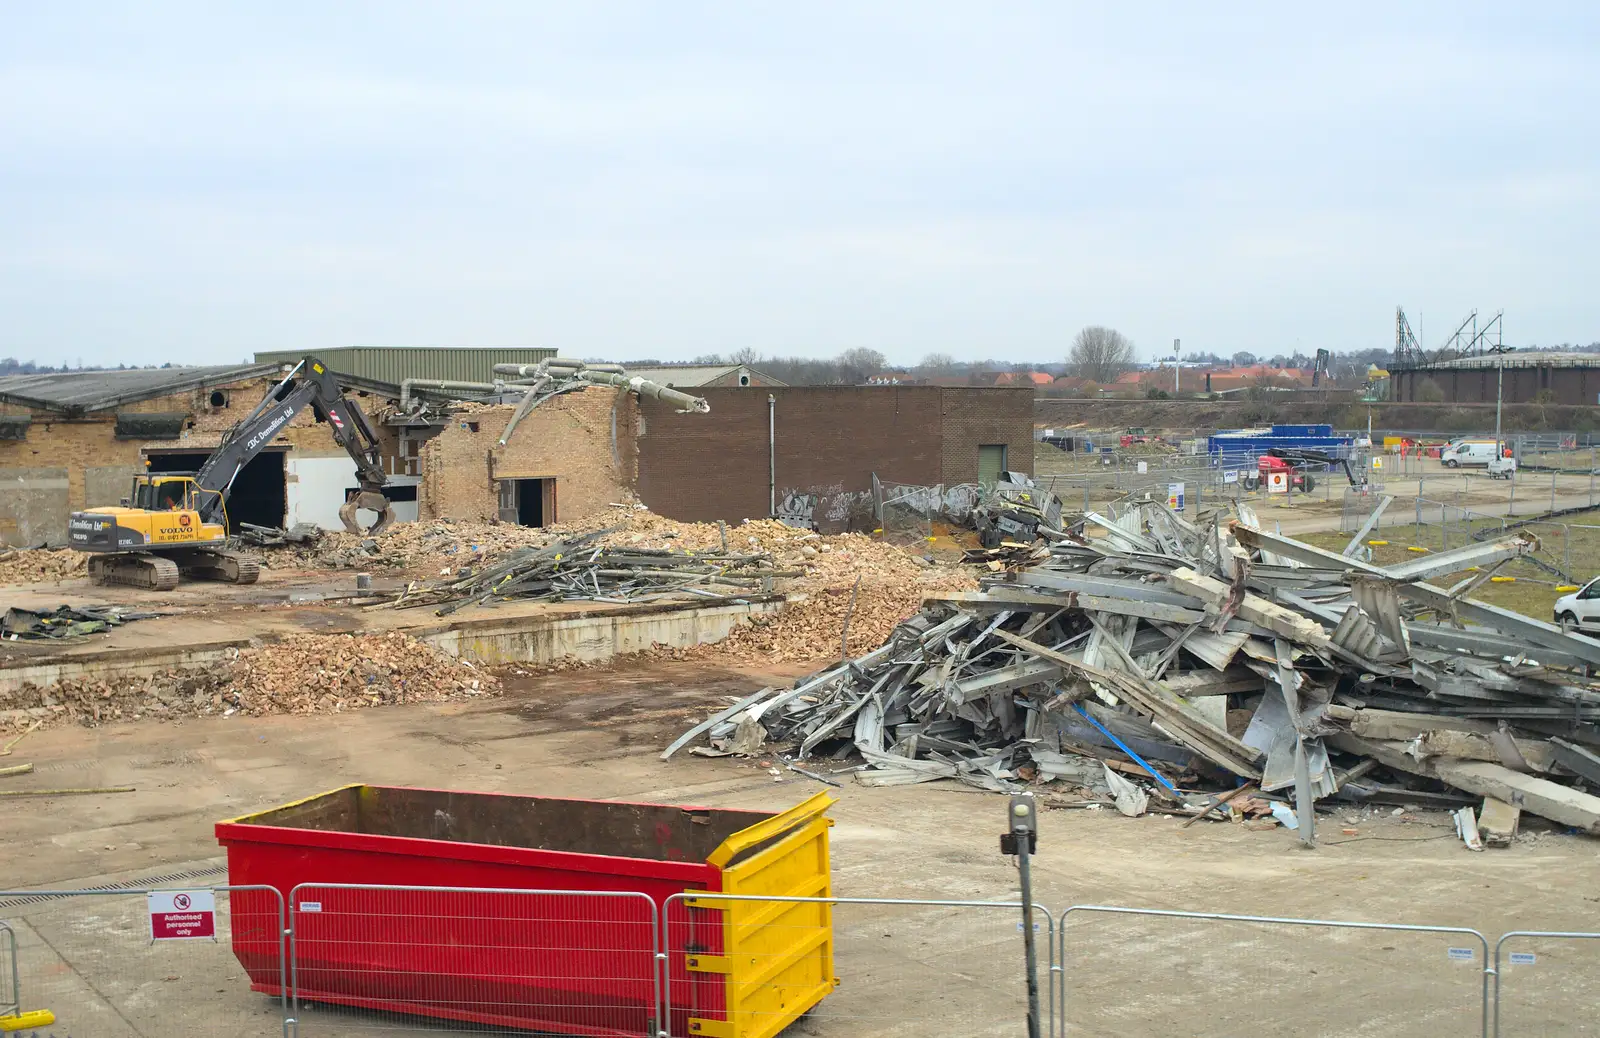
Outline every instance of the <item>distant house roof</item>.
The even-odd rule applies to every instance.
[[[1050,374],[1042,372],[1005,372],[999,374],[993,383],[997,386],[1009,386],[1026,384],[1039,385],[1050,385],[1054,380]]]
[[[125,404],[211,386],[227,384],[276,373],[278,365],[269,363],[147,369],[57,372],[0,376],[0,401],[33,408],[79,414],[105,410]]]
[[[640,377],[665,385],[678,388],[703,387],[718,383],[725,383],[734,385],[747,384],[740,381],[739,376],[749,376],[752,382],[768,386],[782,386],[786,384],[747,365],[735,364],[731,365],[666,365],[650,367],[625,367],[626,375]]]

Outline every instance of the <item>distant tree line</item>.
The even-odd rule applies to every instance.
[[[74,371],[130,370],[130,365],[119,364],[114,367],[82,364],[53,366],[30,361],[20,361],[13,357],[0,358],[0,376],[8,375],[58,373]],[[131,369],[151,368],[155,365],[133,365]],[[173,367],[170,362],[160,367]]]

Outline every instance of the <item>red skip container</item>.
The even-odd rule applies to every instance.
[[[216,825],[217,838],[227,851],[230,884],[276,886],[294,916],[294,979],[300,1000],[565,1034],[616,1036],[657,1033],[660,1012],[654,980],[659,910],[673,894],[700,891],[759,896],[829,897],[827,793],[778,813],[363,785],[353,785]],[[673,901],[661,941],[667,956],[666,1002],[673,1034],[766,1038],[811,1008],[834,987],[831,909],[814,903],[685,901]],[[276,939],[236,932],[232,947],[259,992],[280,993]],[[466,891],[353,889],[349,886],[474,888]]]

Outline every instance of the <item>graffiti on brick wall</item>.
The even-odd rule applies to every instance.
[[[891,512],[917,517],[925,521],[936,519],[958,525],[965,524],[983,498],[983,488],[977,484],[963,484],[923,486],[883,483],[881,487],[883,509],[886,519]]]
[[[815,529],[814,520],[819,497],[816,493],[791,489],[786,491],[779,497],[776,514],[776,518],[787,525],[803,529]]]
[[[871,492],[866,490],[848,491],[836,484],[830,486],[786,489],[779,498],[776,518],[790,526],[825,533],[870,530],[874,528],[874,512]]]

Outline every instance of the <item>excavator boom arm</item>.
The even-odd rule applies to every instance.
[[[339,511],[348,529],[357,530],[353,515],[357,506],[378,512],[379,519],[370,532],[376,532],[390,521],[389,503],[382,493],[385,482],[376,434],[360,409],[347,399],[334,374],[315,358],[307,357],[286,376],[247,417],[234,426],[197,472],[194,480],[201,494],[200,510],[203,520],[215,520],[240,473],[251,460],[261,453],[309,402],[326,421],[335,438],[356,463],[360,494]]]

